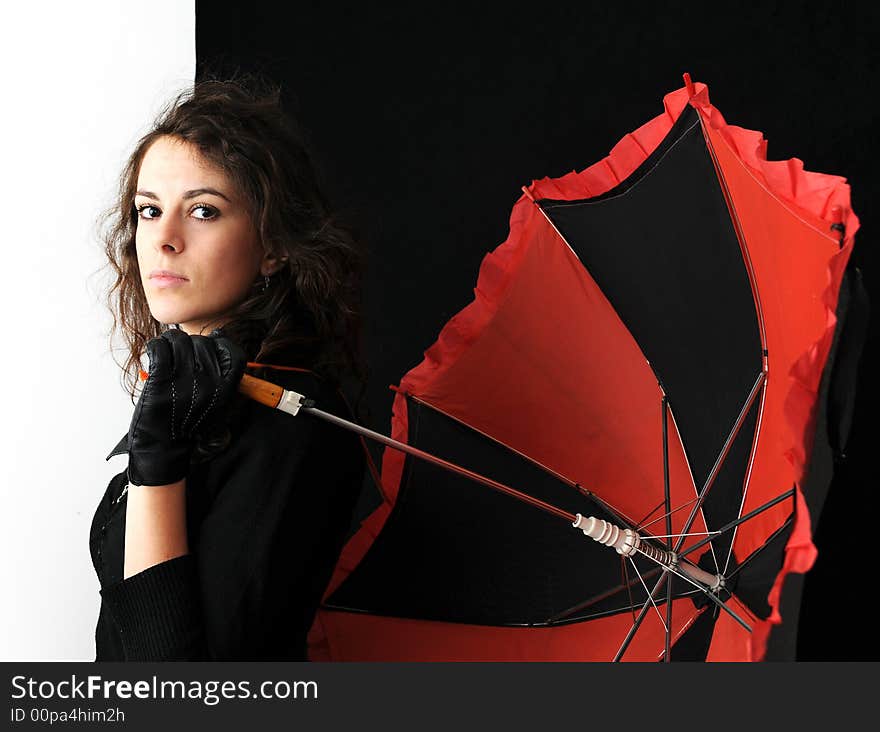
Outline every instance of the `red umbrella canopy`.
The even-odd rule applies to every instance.
[[[808,571],[815,557],[807,507],[800,487],[810,451],[819,383],[835,331],[838,291],[858,227],[845,178],[805,171],[801,160],[768,161],[762,134],[727,124],[703,85],[686,78],[686,86],[664,96],[664,112],[620,140],[607,157],[583,171],[532,182],[512,209],[509,238],[482,260],[474,301],[449,321],[420,364],[402,378],[393,403],[392,437],[448,459],[569,512],[606,520],[667,554],[659,561],[642,553],[617,553],[543,512],[386,447],[382,469],[383,502],[346,545],[309,637],[314,660],[654,660],[666,659],[761,660],[770,626],[779,622],[779,592],[786,573]],[[681,568],[696,564],[718,582],[699,582]]]

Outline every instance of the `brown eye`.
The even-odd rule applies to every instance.
[[[148,220],[155,218],[153,215],[145,216],[143,214],[144,211],[148,209],[154,209],[158,211],[158,209],[156,206],[149,204],[143,204],[135,207],[138,215],[141,218]]]
[[[202,220],[210,220],[217,217],[218,214],[217,210],[212,207],[205,204],[198,204],[190,211],[195,211],[200,209],[208,215],[202,216],[196,216],[197,219]]]

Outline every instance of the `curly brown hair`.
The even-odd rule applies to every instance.
[[[238,74],[226,79],[205,78],[177,94],[161,111],[149,132],[140,138],[121,172],[117,200],[99,217],[102,245],[115,278],[106,298],[112,315],[111,346],[117,332],[121,332],[127,345],[127,357],[122,367],[126,387],[134,402],[145,343],[168,327],[152,317],[142,285],[134,241],[138,220],[134,201],[140,167],[148,147],[161,137],[168,136],[194,144],[207,162],[224,171],[243,197],[265,252],[285,262],[270,278],[265,290],[261,278],[240,304],[224,315],[223,335],[239,343],[249,360],[306,367],[338,386],[352,377],[359,386],[356,409],[359,413],[366,386],[366,369],[361,359],[361,298],[365,252],[357,243],[350,229],[336,220],[321,188],[311,154],[296,121],[282,108],[281,86],[258,74]]]

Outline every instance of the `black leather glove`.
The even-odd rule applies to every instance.
[[[239,384],[246,364],[246,356],[241,348],[215,330],[210,337],[198,335],[191,336],[180,330],[171,329],[146,342],[146,350],[150,360],[148,376],[133,415],[128,434],[129,455],[128,480],[135,485],[167,485],[186,477],[196,436],[223,415]]]

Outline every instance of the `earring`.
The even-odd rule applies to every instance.
[[[268,275],[264,275],[264,282],[262,290],[264,292],[268,289],[270,280]]]

